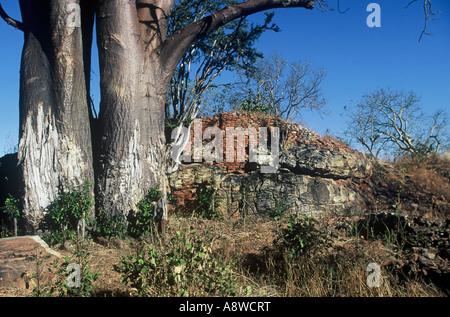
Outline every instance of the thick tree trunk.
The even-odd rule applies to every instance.
[[[97,34],[100,64],[101,90],[101,99],[99,119],[101,123],[101,139],[100,158],[101,164],[97,192],[99,210],[112,215],[125,215],[136,209],[138,201],[142,199],[150,187],[158,183],[164,172],[160,159],[164,141],[163,136],[164,118],[163,107],[166,96],[158,93],[161,89],[160,80],[156,75],[158,73],[157,64],[146,57],[145,46],[140,34],[140,26],[137,17],[137,10],[134,1],[109,0],[100,2],[97,17]]]
[[[25,30],[25,40],[21,64],[20,99],[19,163],[22,171],[24,185],[24,211],[31,230],[35,230],[43,211],[57,196],[61,188],[71,188],[81,185],[86,181],[93,182],[92,153],[83,59],[79,10],[71,10],[67,5],[75,1],[40,1],[24,0],[20,2]]]

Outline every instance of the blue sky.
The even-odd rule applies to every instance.
[[[424,36],[421,43],[417,42],[424,25],[423,1],[419,0],[407,9],[404,8],[411,0],[384,0],[380,1],[350,0],[341,0],[340,5],[343,10],[349,8],[347,13],[311,11],[303,9],[282,9],[276,10],[274,21],[281,29],[280,33],[269,32],[263,35],[257,45],[258,49],[267,55],[276,50],[288,61],[309,61],[317,68],[322,67],[326,69],[327,77],[322,86],[323,95],[327,100],[327,108],[331,113],[323,118],[313,113],[306,112],[302,114],[302,122],[309,128],[323,135],[327,130],[339,137],[345,124],[343,106],[357,103],[363,95],[379,88],[389,87],[395,90],[411,90],[421,97],[423,107],[428,114],[439,108],[446,108],[450,113],[450,0],[433,0],[433,9],[440,12],[437,20],[429,22],[429,30],[435,36]],[[0,67],[2,75],[0,79],[0,155],[17,142],[18,134],[19,67],[23,40],[23,33],[0,21],[0,36],[2,44],[0,48]],[[373,1],[381,6],[381,28],[369,28],[366,23],[367,16],[371,13],[366,11],[367,5]],[[13,18],[21,19],[17,0],[0,0],[6,12]],[[95,68],[91,74],[94,81],[92,91],[95,103],[99,103],[98,84],[98,72]],[[262,13],[251,17],[252,21],[263,21]],[[336,8],[337,0],[329,0],[330,8]]]

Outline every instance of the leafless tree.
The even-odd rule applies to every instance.
[[[375,126],[375,122],[378,120],[377,113],[374,108],[367,109],[364,104],[359,103],[354,108],[344,107],[347,114],[348,120],[346,129],[344,132],[345,137],[351,141],[355,142],[362,146],[368,153],[371,157],[378,158],[381,152],[386,149],[386,144],[388,140],[383,134],[377,132]]]
[[[385,153],[392,149],[396,149],[403,153],[406,152],[412,155],[418,155],[441,151],[442,139],[446,139],[447,115],[445,111],[441,109],[438,110],[429,118],[424,114],[420,102],[420,98],[412,91],[406,93],[402,91],[397,92],[390,89],[379,89],[374,92],[364,96],[361,102],[357,105],[355,110],[349,112],[350,119],[345,134],[349,138],[363,146],[371,156],[378,157],[381,152]]]
[[[276,52],[265,58],[259,61],[256,65],[255,70],[247,75],[248,80],[245,84],[244,94],[253,93],[257,95],[259,99],[269,110],[271,114],[278,116],[288,121],[294,118],[301,111],[305,109],[316,111],[321,114],[326,113],[324,108],[326,101],[322,96],[320,86],[327,74],[324,69],[315,70],[310,62],[298,62],[289,63]]]

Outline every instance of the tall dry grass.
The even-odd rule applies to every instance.
[[[235,221],[200,221],[200,226],[195,226],[194,230],[205,231],[209,232],[208,240],[215,251],[220,257],[222,261],[230,261],[233,265],[233,271],[237,281],[239,296],[288,297],[427,297],[446,296],[443,292],[423,279],[416,276],[404,276],[385,265],[392,251],[379,240],[369,241],[349,236],[339,238],[339,243],[318,245],[311,253],[294,257],[284,254],[277,249],[273,247],[273,240],[282,225],[272,220],[256,220],[253,224],[248,220],[247,225],[241,227],[237,226]],[[378,263],[381,267],[381,282],[380,287],[369,287],[367,283],[368,274],[367,267],[371,263]],[[259,235],[249,235],[248,232],[256,230],[256,226],[260,228]],[[185,219],[179,222],[180,228],[186,225]],[[172,226],[176,230],[177,225],[172,222]],[[248,247],[247,243],[253,245],[253,249]]]

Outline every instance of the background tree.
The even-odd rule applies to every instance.
[[[409,154],[415,156],[436,153],[445,148],[444,144],[448,143],[447,122],[447,113],[441,109],[437,111],[429,117],[424,114],[420,102],[420,98],[413,92],[393,91],[389,89],[379,89],[369,94],[364,96],[361,102],[356,106],[356,110],[351,111],[345,135],[365,148],[371,156],[377,158],[381,153],[390,154],[396,151]]]
[[[344,132],[345,137],[354,143],[357,143],[362,146],[364,150],[366,150],[371,157],[378,158],[381,152],[386,149],[385,147],[388,140],[385,136],[379,133],[376,129],[375,123],[378,118],[378,113],[375,108],[366,109],[365,104],[359,103],[354,108],[344,107],[344,110],[348,111],[346,115],[350,118],[347,122],[347,126]]]
[[[297,61],[290,64],[277,53],[275,52],[266,58],[258,60],[254,68],[246,71],[244,79],[238,86],[238,90],[237,94],[240,98],[239,107],[249,103],[249,97],[253,105],[265,105],[258,108],[266,108],[268,113],[278,116],[287,121],[291,120],[303,110],[307,109],[324,115],[326,100],[322,98],[320,86],[326,76],[325,69],[314,70],[311,63]]]

